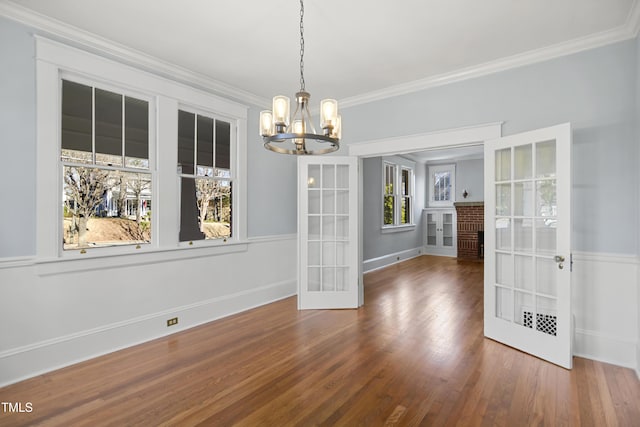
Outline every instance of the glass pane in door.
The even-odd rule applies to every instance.
[[[431,213],[427,213],[427,245],[436,245],[437,224],[435,214]]]
[[[495,151],[495,181],[505,181],[511,179],[511,151],[510,147],[505,149]]]
[[[444,247],[453,247],[453,213],[442,213],[442,222],[443,244]]]

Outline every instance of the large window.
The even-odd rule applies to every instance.
[[[383,227],[388,228],[398,226],[413,225],[414,174],[413,167],[406,164],[402,164],[391,160],[385,160],[383,163]]]
[[[234,171],[232,167],[232,155],[234,144],[232,144],[232,128],[229,121],[204,114],[179,110],[178,115],[178,170],[181,180],[180,209],[180,226],[179,241],[188,241],[210,239],[226,239],[231,237],[232,231],[231,223],[232,219]]]
[[[246,250],[246,138],[247,106],[115,61],[39,37],[37,43],[36,91],[37,149],[37,256],[41,259],[104,258],[96,262],[103,266],[137,262],[133,259],[107,256],[146,253],[145,259],[173,259],[236,252]],[[198,237],[183,235],[194,230],[212,239],[192,254],[184,240],[191,242]],[[86,263],[47,263],[53,271],[85,269]],[[181,220],[190,221],[194,228],[181,227]],[[173,252],[180,247],[186,251]],[[176,174],[177,164],[182,169]],[[197,110],[185,106],[198,106]]]
[[[81,249],[128,244],[150,243],[151,237],[152,177],[149,152],[149,101],[114,90],[107,90],[91,85],[63,79],[61,85],[61,156],[63,200],[62,231],[64,250]]]

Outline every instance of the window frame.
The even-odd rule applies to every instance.
[[[398,157],[384,157],[382,163],[382,184],[381,188],[382,198],[382,232],[388,232],[399,231],[415,227],[414,200],[415,202],[415,163],[406,159]],[[385,205],[387,197],[393,197],[393,224],[385,224]],[[403,200],[409,200],[409,208],[406,212],[410,216],[406,222],[402,222],[402,204]],[[394,187],[392,192],[387,192],[387,170],[393,170],[392,182]],[[404,194],[403,178],[402,177],[404,171],[408,172],[408,179],[407,184],[408,190],[408,194]]]
[[[107,83],[72,72],[61,70],[59,74],[60,118],[60,131],[57,139],[59,152],[58,157],[60,184],[59,194],[63,194],[64,188],[63,180],[65,167],[86,168],[97,169],[107,171],[121,171],[127,173],[135,173],[148,174],[151,178],[151,202],[153,206],[156,195],[156,169],[156,145],[152,142],[156,140],[155,107],[155,99],[152,95]],[[148,168],[137,168],[126,166],[126,152],[124,148],[121,155],[123,161],[121,166],[116,166],[101,164],[96,161],[96,144],[95,115],[92,113],[92,163],[86,163],[63,160],[62,155],[62,105],[63,81],[67,81],[90,87],[92,91],[92,107],[95,112],[95,93],[96,89],[108,91],[120,95],[124,98],[129,97],[148,102]],[[140,243],[134,242],[101,247],[64,249],[64,244],[60,250],[65,254],[75,250],[85,251],[83,255],[89,249],[98,250],[106,255],[124,251],[125,246],[154,245],[155,221],[152,217],[151,224],[151,242]],[[60,213],[59,224],[62,224],[62,215]],[[124,146],[124,126],[123,128],[123,148]],[[58,210],[62,210],[62,204]],[[64,231],[60,231],[63,236]]]
[[[236,203],[240,201],[235,188],[238,181],[238,173],[237,169],[238,161],[238,149],[237,126],[234,125],[234,119],[208,110],[192,106],[184,103],[179,103],[176,112],[176,122],[180,111],[182,111],[193,114],[197,117],[201,116],[213,119],[215,129],[215,120],[227,121],[230,125],[230,154],[229,177],[206,177],[197,174],[197,162],[194,161],[194,170],[193,174],[188,174],[184,173],[178,169],[177,152],[178,147],[176,145],[176,161],[177,179],[180,182],[182,178],[207,179],[222,181],[228,181],[232,184],[231,201],[231,224],[230,237],[215,239],[188,240],[182,241],[178,240],[178,246],[183,247],[216,246],[214,245],[226,244],[240,241],[239,235],[238,218]],[[180,208],[182,189],[180,183],[176,201],[179,212],[179,219],[181,214]],[[194,154],[194,160],[197,158],[197,145]],[[213,151],[216,149],[214,140]],[[180,225],[178,225],[178,234],[180,231]],[[215,174],[215,163],[214,165],[214,176]],[[197,140],[197,133],[195,137]]]
[[[439,164],[437,165],[428,165],[429,181],[429,188],[428,193],[429,199],[429,207],[453,207],[456,196],[456,187],[455,183],[456,173],[456,164]],[[434,187],[435,183],[434,174],[444,172],[450,172],[450,200],[436,201],[434,194]]]
[[[193,105],[222,117],[228,118],[236,133],[237,149],[235,161],[236,170],[235,201],[234,207],[237,217],[233,223],[236,228],[235,239],[224,246],[199,250],[193,248],[181,255],[175,252],[154,256],[148,259],[173,257],[177,259],[247,250],[247,213],[246,170],[247,123],[248,107],[201,90],[106,57],[85,51],[36,35],[36,196],[36,263],[50,266],[44,269],[49,273],[82,270],[93,264],[103,266],[143,262],[144,257],[135,261],[119,257],[125,255],[174,251],[181,248],[178,241],[179,226],[177,200],[178,185],[176,175],[177,153],[177,111],[180,104]],[[84,84],[78,78],[107,90],[111,87],[134,95],[146,95],[155,101],[150,116],[150,156],[154,156],[153,166],[150,171],[155,175],[152,182],[154,212],[151,244],[110,247],[89,249],[83,255],[78,251],[65,251],[62,247],[62,196],[61,139],[61,84],[63,75],[74,75],[73,80]],[[98,258],[90,263],[61,262]]]

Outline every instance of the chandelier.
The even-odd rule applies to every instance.
[[[309,108],[310,93],[305,90],[304,69],[304,7],[303,0],[300,0],[300,89],[295,95],[296,107],[292,117],[290,117],[290,98],[280,95],[273,98],[272,110],[260,111],[260,133],[263,138],[265,148],[278,153],[301,155],[323,154],[335,151],[339,148],[339,141],[341,137],[341,118],[338,114],[338,107],[336,99],[323,99],[320,104],[320,123],[323,133],[317,133],[311,119]]]

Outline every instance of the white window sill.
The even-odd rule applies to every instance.
[[[402,224],[404,225],[390,226],[383,226],[381,230],[381,234],[393,233],[411,231],[415,229],[416,228],[416,224]]]
[[[37,274],[43,276],[61,274],[69,272],[88,271],[109,268],[142,265],[222,255],[247,251],[248,245],[247,241],[235,241],[217,245],[190,246],[171,248],[154,248],[147,246],[135,251],[129,251],[117,253],[102,253],[98,250],[89,251],[85,254],[75,253],[71,256],[65,256],[58,258],[38,259],[34,262]]]

